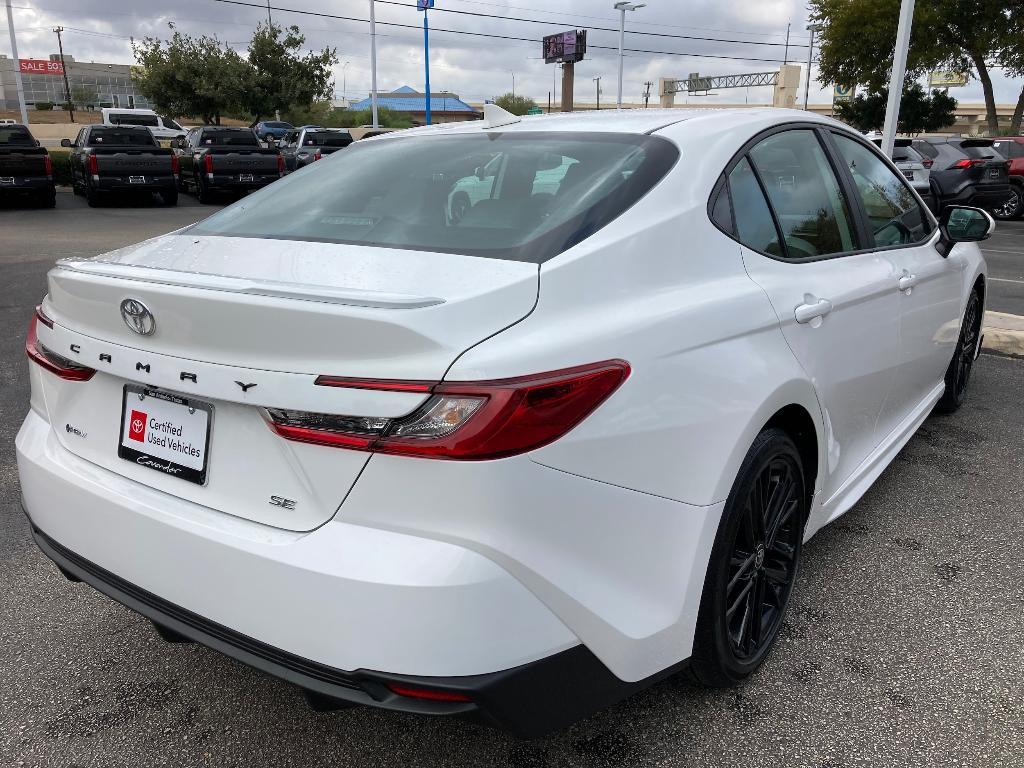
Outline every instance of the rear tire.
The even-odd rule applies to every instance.
[[[965,399],[974,361],[981,328],[981,300],[978,290],[974,288],[968,300],[955,352],[945,375],[945,391],[934,409],[940,413],[953,413],[961,407]]]
[[[98,207],[100,204],[100,193],[92,185],[87,182],[85,186],[85,196],[89,207]]]
[[[1011,195],[1003,205],[992,209],[991,212],[994,218],[998,220],[1015,220],[1021,218],[1024,213],[1024,188],[1015,184],[1011,184]]]
[[[776,641],[797,574],[807,505],[802,464],[797,447],[785,432],[774,427],[759,434],[745,457],[727,501],[712,550],[697,623],[690,669],[693,676],[708,687],[729,687],[744,681],[762,664]]]
[[[200,177],[196,177],[195,186],[195,195],[198,202],[202,204],[210,204],[213,202],[212,198],[212,194]]]

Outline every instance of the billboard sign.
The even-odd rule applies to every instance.
[[[962,87],[967,85],[968,79],[968,74],[951,71],[934,71],[929,74],[929,87],[934,88]]]
[[[33,74],[64,75],[64,67],[61,61],[38,60],[28,59],[19,59],[19,71],[23,74]]]
[[[835,85],[833,93],[833,102],[835,103],[839,102],[852,101],[855,95],[855,86],[849,86]]]
[[[425,11],[434,7],[434,0],[417,0],[417,9],[421,11]]]
[[[542,40],[542,52],[545,63],[577,62],[583,60],[586,50],[586,30],[575,30],[554,35],[545,36]]]

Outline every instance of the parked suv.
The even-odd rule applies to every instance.
[[[913,148],[926,158],[933,160],[930,176],[932,191],[936,199],[936,212],[955,204],[976,206],[992,211],[1004,205],[1010,195],[1007,161],[993,148],[993,139],[949,137],[920,137],[912,141]]]
[[[285,133],[293,129],[293,125],[284,121],[260,121],[251,126],[256,133],[260,140],[265,142],[271,139],[279,140],[283,137]]]
[[[1024,137],[1002,137],[994,141],[994,148],[1009,162],[1010,195],[1004,204],[992,210],[996,218],[1005,220],[1021,218],[1024,214]]]

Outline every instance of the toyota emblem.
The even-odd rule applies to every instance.
[[[122,301],[120,305],[120,311],[122,318],[127,326],[136,333],[146,336],[153,334],[156,326],[155,319],[150,310],[140,300],[129,298]]]

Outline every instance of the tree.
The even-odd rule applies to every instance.
[[[239,109],[242,94],[247,89],[250,76],[248,63],[235,51],[222,45],[216,38],[205,36],[194,38],[175,31],[167,43],[151,36],[132,46],[138,65],[132,75],[139,89],[156,107],[159,111],[172,117],[197,116],[207,124],[219,124],[222,115]]]
[[[526,115],[532,109],[538,107],[532,98],[507,93],[497,97],[494,101],[496,105],[515,115]]]
[[[1017,78],[1024,77],[1024,4],[1018,1],[1007,9],[1008,26],[1006,36],[1006,43],[1000,53],[999,59],[1006,73]],[[1020,135],[1022,119],[1024,115],[1024,88],[1022,88],[1011,121],[1009,129],[1009,135]]]
[[[78,107],[92,109],[99,101],[99,97],[95,88],[82,85],[74,87],[71,91],[71,102]]]
[[[913,134],[939,131],[954,123],[957,101],[940,90],[933,90],[929,96],[919,83],[913,82],[906,86],[902,96],[897,130],[902,133]],[[888,98],[888,89],[882,88],[872,93],[857,95],[853,100],[837,104],[836,110],[838,118],[861,131],[882,130]]]
[[[988,61],[1000,58],[1007,47],[1021,46],[1019,39],[1012,39],[1011,23],[1014,12],[1007,8],[1020,6],[1020,0],[932,0],[916,4],[907,65],[908,75],[912,80],[935,68],[975,73],[984,91],[989,133],[998,134],[998,121]],[[865,85],[873,93],[887,85],[892,64],[899,12],[900,0],[810,0],[811,19],[820,26],[820,80],[823,84],[834,83]]]
[[[309,107],[313,102],[328,99],[333,91],[331,68],[338,60],[335,48],[326,48],[317,53],[311,51],[300,57],[299,52],[306,39],[295,25],[285,30],[274,24],[260,24],[249,45],[248,63],[250,70],[248,86],[241,95],[239,105],[255,119],[298,107]]]

